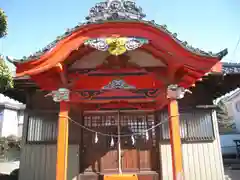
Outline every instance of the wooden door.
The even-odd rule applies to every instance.
[[[148,131],[147,130],[155,126],[154,120],[154,116],[145,114],[141,115],[135,114],[130,115],[126,114],[121,114],[120,118],[121,122],[121,134],[137,134],[130,137],[124,137],[121,139],[122,153],[122,166],[123,172],[136,172],[153,171],[156,169],[157,157],[157,150],[155,144],[156,144],[155,135],[155,130],[154,128]]]
[[[117,133],[116,114],[110,114],[108,115],[89,115],[84,117],[84,126],[94,131],[101,132],[99,133],[95,133],[88,130],[83,130],[82,138],[82,152],[81,156],[82,158],[81,162],[82,166],[81,165],[82,172],[90,172],[113,173],[118,173],[118,153],[116,143],[116,138],[114,138],[114,145],[110,146],[112,138],[109,136],[102,135],[105,134]],[[97,142],[95,141],[97,137]]]
[[[94,131],[101,132],[98,134],[95,133],[88,130],[83,130],[82,148],[81,161],[81,166],[82,172],[110,173],[118,173],[118,160],[117,137],[111,137],[111,134],[117,134],[118,122],[118,114],[101,114],[99,115],[88,115],[84,117],[84,126]],[[121,153],[122,171],[125,172],[139,173],[144,171],[147,172],[155,170],[156,162],[158,161],[156,155],[157,153],[155,143],[155,129],[150,130],[147,135],[146,130],[154,126],[154,116],[145,114],[141,115],[137,114],[131,114],[121,113],[119,117],[120,121],[120,129],[121,135],[130,135],[121,137]],[[97,135],[98,142],[95,142]],[[132,137],[131,134],[136,134]]]

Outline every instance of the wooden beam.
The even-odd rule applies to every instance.
[[[63,101],[61,102],[60,103],[60,109],[58,123],[58,128],[57,147],[57,153],[56,172],[56,180],[67,180],[67,172],[68,154],[68,137],[69,131],[68,133],[69,127],[69,122],[68,118],[69,108],[69,104]]]
[[[60,63],[58,63],[57,66],[59,70],[59,73],[61,81],[64,87],[67,87],[68,83],[67,79],[67,75],[66,72],[67,72],[65,67],[63,67],[65,66]]]
[[[149,113],[153,113],[156,111],[154,110],[102,110],[98,111],[92,110],[94,111],[89,110],[88,111],[84,111],[83,114],[85,115],[89,115],[96,114],[94,115],[101,114],[115,114],[119,112],[122,113],[138,114],[142,113],[144,114]]]
[[[60,63],[57,64],[57,65],[59,69],[59,73],[60,77],[63,87],[67,88],[71,88],[77,81],[75,81],[69,82],[68,79],[68,75],[67,66],[65,64],[63,65]]]
[[[65,87],[66,85],[67,87],[68,83],[66,76],[64,72],[60,72],[60,77],[62,82]]]
[[[168,107],[169,121],[170,139],[171,146],[172,162],[173,180],[182,180],[183,178],[183,169],[182,152],[181,141],[180,132],[179,115],[178,104],[177,100],[170,99],[169,102]]]

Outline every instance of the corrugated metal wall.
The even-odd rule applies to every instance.
[[[20,173],[19,180],[53,180],[55,179],[56,169],[56,145],[25,145],[22,149],[21,156],[20,169]],[[68,179],[71,180],[76,180],[79,170],[79,156],[78,158],[79,150],[79,146],[77,145],[70,145],[69,148],[68,172]]]
[[[57,146],[55,141],[46,141],[46,143],[53,143],[51,144],[43,144],[40,140],[40,144],[36,140],[35,144],[27,144],[27,140],[29,140],[29,133],[31,134],[27,128],[30,121],[36,117],[42,117],[42,113],[37,113],[25,111],[23,127],[23,134],[21,146],[22,146],[21,152],[20,163],[20,169],[19,180],[54,180],[56,173],[56,166]],[[68,180],[76,180],[79,172],[79,145],[77,144],[69,145],[68,158]],[[52,121],[57,122],[57,116],[54,118],[55,113],[47,114],[51,121],[44,120],[48,123]],[[75,130],[70,124],[70,132],[74,131],[78,132],[78,134],[74,134],[76,139],[78,140],[80,136],[79,135],[79,129]],[[70,133],[69,137],[71,141],[73,133]],[[55,134],[53,127],[50,134]],[[37,131],[40,127],[42,126],[37,126]],[[43,131],[48,134],[46,130]],[[33,134],[36,136],[38,133]],[[48,137],[53,137],[51,136],[45,136]],[[56,136],[53,140],[55,140]]]
[[[212,115],[214,130],[216,139],[212,142],[206,143],[193,143],[183,144],[182,147],[184,172],[184,176],[185,176],[184,180],[224,180],[224,174],[223,167],[221,150],[220,145],[220,140],[219,136],[217,123],[215,111]],[[162,163],[162,174],[163,180],[172,180],[172,166],[171,149],[170,144],[160,144],[160,155]]]

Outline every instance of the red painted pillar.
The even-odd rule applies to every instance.
[[[183,180],[183,169],[182,154],[181,139],[180,134],[180,130],[179,115],[178,104],[177,100],[169,99],[168,109],[169,119],[170,140],[171,145],[172,163],[173,176],[173,180]]]
[[[68,154],[68,137],[69,131],[68,133],[69,127],[69,121],[68,117],[69,109],[69,104],[64,101],[61,101],[60,104],[60,109],[58,123],[58,128],[57,147],[57,153],[56,172],[56,180],[67,180],[67,172]]]

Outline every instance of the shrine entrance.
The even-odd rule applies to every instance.
[[[84,116],[83,125],[88,128],[94,131],[84,130],[82,132],[82,150],[80,159],[81,173],[91,172],[103,174],[110,173],[116,173],[120,172],[127,173],[143,173],[147,174],[146,172],[153,174],[159,170],[158,165],[159,162],[157,141],[155,125],[155,118],[153,113],[140,113],[118,112],[105,112],[100,113],[86,113]],[[118,132],[120,132],[120,137],[118,136]],[[120,148],[119,145],[119,137],[120,139]]]

